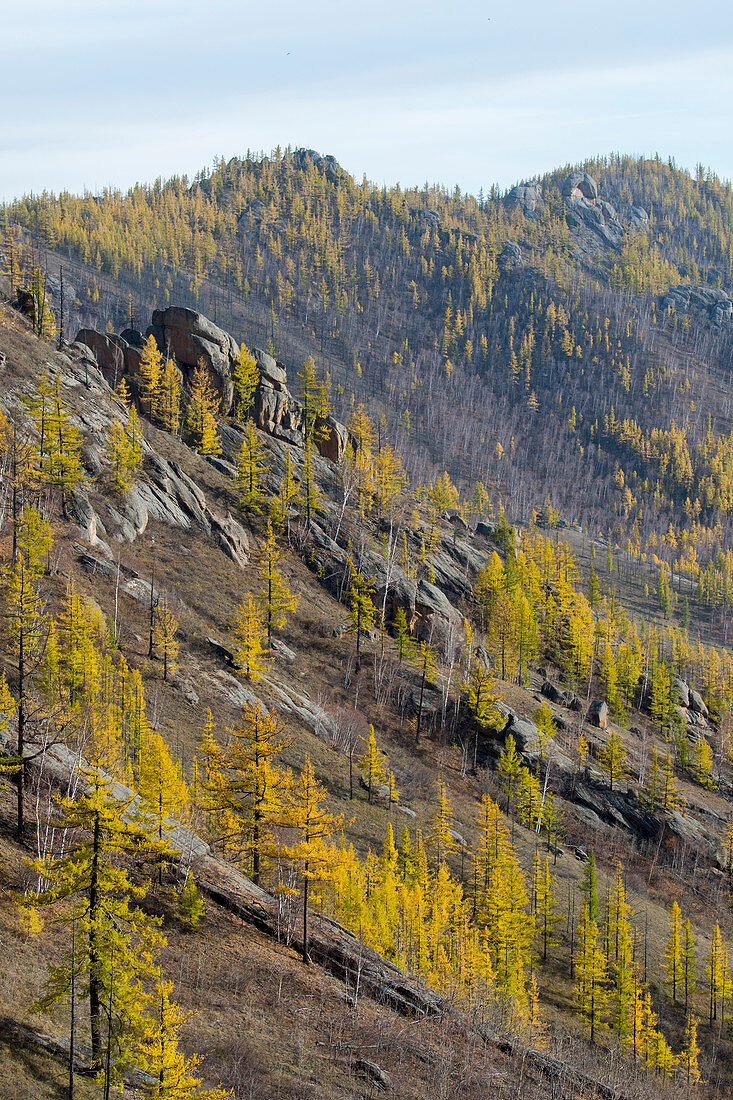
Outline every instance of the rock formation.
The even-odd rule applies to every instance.
[[[234,371],[241,349],[234,338],[197,311],[181,307],[153,311],[152,323],[144,336],[153,335],[161,351],[174,356],[184,378],[188,379],[201,359],[208,368],[221,396],[221,410],[225,416],[231,413],[234,401]],[[304,411],[301,405],[288,390],[286,367],[264,351],[255,347],[253,351],[260,373],[260,380],[254,396],[254,419],[259,429],[294,446],[303,446]],[[139,388],[139,366],[144,340],[142,333],[128,328],[119,335],[83,328],[76,336],[74,347],[86,355],[90,354],[113,389],[124,375],[133,395],[137,397]],[[321,454],[335,462],[339,461],[350,438],[345,426],[329,416],[316,425],[326,430],[316,432],[317,446]]]
[[[607,245],[614,247],[620,245],[623,239],[624,231],[615,209],[611,204],[599,198],[597,182],[587,173],[574,170],[565,180],[562,187],[562,194],[566,204],[566,219],[571,228],[589,231]]]

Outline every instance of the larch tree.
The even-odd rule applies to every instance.
[[[221,400],[212,383],[210,370],[202,357],[193,372],[189,389],[186,413],[186,426],[194,448],[203,456],[215,456],[221,453],[221,445],[218,432],[218,418],[221,404]]]
[[[575,959],[575,998],[578,1009],[584,1020],[591,1043],[595,1041],[597,1033],[606,1021],[609,1003],[606,957],[600,944],[597,923],[589,918],[587,907],[585,907],[582,916]]]
[[[323,877],[327,872],[332,859],[332,854],[327,842],[343,825],[343,816],[331,813],[325,804],[325,790],[317,780],[307,753],[303,767],[289,794],[286,815],[287,824],[295,835],[295,841],[288,849],[288,858],[299,868],[302,879],[303,901],[302,956],[304,963],[310,964],[308,919],[309,913],[309,888],[311,880]]]
[[[221,809],[225,810],[223,825],[229,843],[233,843],[238,857],[244,859],[254,882],[259,884],[266,857],[273,852],[273,825],[284,817],[283,802],[286,796],[286,778],[276,760],[290,741],[285,735],[285,728],[273,714],[269,714],[260,703],[245,704],[240,720],[227,730],[230,742],[221,751],[219,766],[223,776],[220,789]]]
[[[364,577],[361,572],[357,572],[354,577],[349,592],[349,600],[350,616],[347,628],[347,632],[354,635],[356,643],[355,666],[358,672],[361,666],[361,642],[362,632],[371,630],[374,625],[376,609],[373,600],[374,589],[371,581]]]
[[[259,599],[265,618],[268,649],[271,649],[273,631],[282,629],[286,621],[286,613],[297,609],[298,597],[290,591],[278,567],[283,557],[282,551],[277,546],[272,525],[268,518],[265,541],[255,556],[258,575],[263,586]]]
[[[154,335],[151,333],[147,338],[143,347],[138,370],[140,378],[142,408],[151,420],[155,417],[161,387],[161,383],[165,367],[162,354],[159,349]]]
[[[466,702],[473,718],[475,726],[474,735],[473,766],[475,770],[477,764],[479,731],[483,733],[497,729],[501,720],[499,705],[502,695],[497,691],[492,677],[481,663],[477,662],[471,669],[463,689],[465,694]]]
[[[696,945],[689,919],[685,918],[683,929],[681,955],[681,980],[684,990],[684,1009],[687,1014],[691,999],[694,995],[697,981],[696,960]]]
[[[413,662],[418,671],[420,678],[420,688],[416,721],[415,744],[419,743],[422,726],[425,690],[426,686],[432,683],[437,671],[435,650],[427,643],[421,642],[414,652]]]
[[[673,1001],[677,1000],[677,990],[682,981],[683,969],[682,957],[683,947],[683,933],[680,907],[675,899],[672,905],[670,916],[670,935],[665,952],[663,967],[666,972],[666,982],[671,988]]]
[[[536,878],[535,905],[535,922],[537,930],[542,942],[542,955],[543,961],[547,961],[548,947],[555,945],[559,942],[556,935],[556,928],[563,918],[558,909],[555,893],[555,881],[550,871],[549,864],[549,858],[545,855],[543,864]]]
[[[162,368],[154,399],[154,418],[160,427],[174,435],[178,435],[180,427],[181,409],[180,411],[182,379],[181,372],[173,356],[169,354]]]
[[[377,746],[376,737],[373,725],[369,724],[367,739],[361,738],[365,743],[364,751],[356,760],[368,792],[368,802],[372,803],[374,790],[379,784],[387,782],[388,774],[385,756]]]
[[[259,433],[251,421],[247,420],[245,424],[241,447],[237,457],[237,476],[236,485],[241,504],[254,512],[262,513],[265,497],[263,479],[269,471],[265,458],[265,448],[261,442]]]
[[[599,905],[595,857],[594,850],[590,851],[584,871],[582,880],[580,885],[580,889],[584,897],[584,904],[588,911],[589,917],[591,921],[597,921],[599,912]]]
[[[279,533],[285,532],[289,541],[290,537],[290,523],[291,515],[298,493],[298,486],[294,476],[290,449],[288,449],[285,456],[285,465],[278,493],[271,503],[270,516],[274,530]]]
[[[621,781],[626,774],[626,762],[627,754],[619,735],[615,729],[612,729],[600,755],[600,762],[601,766],[608,776],[610,789],[614,789],[614,783]]]
[[[174,983],[161,981],[160,976],[154,993],[151,997],[149,1013],[144,1021],[144,1033],[138,1048],[147,1072],[153,1083],[143,1086],[145,1095],[154,1100],[222,1100],[233,1095],[231,1091],[224,1091],[218,1088],[202,1088],[202,1080],[194,1075],[201,1058],[196,1055],[187,1058],[180,1048],[180,1029],[196,1014],[183,1012],[179,1005],[171,999]]]
[[[444,781],[440,780],[438,784],[438,791],[437,808],[430,821],[427,837],[427,845],[433,855],[433,860],[436,872],[440,869],[441,865],[456,848],[457,844],[451,829],[453,822],[453,812]]]
[[[266,626],[264,621],[262,609],[250,594],[242,600],[237,609],[233,630],[235,659],[250,681],[255,682],[261,679],[266,660],[265,647]]]
[[[180,649],[177,633],[179,628],[179,623],[165,598],[158,603],[155,613],[153,636],[154,651],[156,655],[163,663],[163,679],[167,682],[169,672],[175,672]]]
[[[498,781],[507,798],[507,810],[508,814],[513,806],[521,775],[525,769],[516,748],[516,741],[510,732],[505,739],[505,745],[500,755],[497,768]]]
[[[36,575],[28,566],[26,558],[22,552],[17,555],[15,565],[7,577],[4,594],[5,630],[16,669],[17,721],[17,738],[14,758],[6,762],[14,771],[17,790],[17,815],[16,828],[18,839],[22,841],[24,832],[25,784],[27,759],[30,754],[27,725],[29,714],[29,688],[30,678],[37,667],[47,629],[47,618],[43,599],[36,585]]]
[[[188,801],[188,792],[180,764],[173,761],[166,743],[158,733],[152,731],[145,737],[141,750],[136,786],[140,796],[144,816],[152,825],[162,850],[165,846],[164,835],[167,819],[178,824]],[[165,860],[161,858],[159,865],[159,881],[162,881]]]
[[[88,999],[93,1068],[102,1070],[106,1041],[111,1038],[116,1047],[115,1063],[119,1072],[130,1062],[143,1031],[144,979],[151,976],[162,939],[157,922],[132,903],[144,897],[147,886],[134,884],[120,860],[124,856],[158,859],[169,851],[152,836],[150,827],[135,820],[131,809],[134,796],[120,799],[112,793],[111,782],[98,767],[82,768],[82,795],[61,800],[57,830],[71,839],[63,853],[34,862],[33,866],[40,879],[38,893],[24,895],[23,904],[30,909],[53,908],[55,921],[68,930],[74,928],[73,954],[68,947],[60,961],[51,965],[44,992],[36,1003],[40,1009],[68,1001],[73,969],[79,992]],[[112,998],[114,1005],[114,1029],[109,1035],[104,1016]]]
[[[235,392],[235,411],[237,419],[243,422],[249,415],[253,405],[255,393],[260,377],[260,371],[255,357],[243,342],[233,370],[233,376]]]
[[[721,934],[718,921],[716,921],[705,969],[708,989],[709,1007],[709,1023],[711,1027],[718,1016],[718,1006],[720,1001],[721,1018],[724,1013],[725,1001],[730,998],[731,990],[731,982],[729,968],[728,951]]]
[[[685,1032],[682,1050],[678,1058],[678,1063],[683,1069],[688,1086],[701,1084],[701,1074],[699,1066],[700,1049],[697,1037],[697,1017],[691,1012],[687,1014]]]

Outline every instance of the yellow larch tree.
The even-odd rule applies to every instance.
[[[241,447],[237,457],[237,479],[236,484],[241,504],[255,512],[260,513],[265,499],[265,494],[262,482],[269,469],[265,459],[265,450],[257,430],[251,420],[246,421]]]
[[[271,522],[268,518],[265,541],[255,556],[258,575],[264,587],[258,599],[265,616],[268,649],[272,647],[272,635],[274,630],[282,629],[286,621],[286,613],[297,609],[298,597],[290,591],[278,567],[283,557],[282,551],[277,546]]]
[[[387,781],[388,774],[385,757],[377,745],[374,727],[370,723],[367,737],[362,739],[364,743],[364,751],[356,760],[368,792],[368,802],[372,803],[374,790],[381,784]]]
[[[163,679],[167,682],[169,672],[175,672],[180,649],[177,633],[179,628],[179,624],[168,603],[167,599],[163,599],[155,609],[153,636],[154,653],[163,663]]]
[[[310,964],[308,923],[309,907],[309,888],[311,880],[325,877],[333,861],[332,849],[326,844],[331,837],[340,830],[343,823],[343,816],[331,813],[325,804],[326,792],[316,779],[310,759],[306,753],[303,767],[297,779],[293,783],[289,794],[285,819],[295,838],[293,843],[287,847],[288,858],[299,868],[302,879],[303,922],[302,931],[302,956],[304,963]]]
[[[160,973],[156,988],[150,999],[150,1011],[144,1023],[144,1036],[138,1046],[139,1055],[153,1084],[144,1086],[145,1094],[153,1100],[222,1100],[233,1095],[231,1091],[224,1091],[218,1088],[202,1088],[202,1081],[194,1075],[201,1058],[196,1055],[187,1058],[179,1048],[179,1035],[181,1028],[196,1014],[183,1012],[179,1005],[171,999],[174,984],[160,980]]]
[[[277,763],[277,758],[289,742],[283,725],[259,703],[244,705],[240,720],[227,730],[229,740],[227,746],[222,748],[218,768],[224,774],[220,789],[221,807],[227,811],[224,823],[228,842],[234,845],[238,858],[245,861],[254,882],[259,883],[265,859],[274,852],[272,830],[275,822],[283,818],[283,802],[286,796],[286,777]]]
[[[209,368],[202,357],[194,370],[189,389],[186,416],[186,426],[195,449],[204,456],[214,456],[221,453],[221,445],[218,432],[218,418],[221,404],[221,400],[212,383]]]
[[[246,677],[253,682],[260,680],[265,666],[266,657],[264,648],[266,629],[261,608],[250,594],[244,598],[237,609],[233,630],[235,659],[244,672]]]

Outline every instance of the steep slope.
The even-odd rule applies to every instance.
[[[448,467],[455,477],[496,483],[516,518],[526,519],[549,496],[562,511],[607,530],[619,521],[643,541],[675,524],[729,524],[729,364],[731,349],[730,188],[701,171],[694,179],[671,164],[614,157],[556,171],[537,181],[479,199],[436,187],[406,191],[355,182],[329,157],[298,149],[260,159],[235,159],[189,181],[178,178],[124,195],[32,197],[6,211],[47,253],[50,274],[63,262],[79,296],[66,305],[67,321],[95,317],[120,329],[130,310],[139,317],[174,300],[204,309],[230,331],[247,331],[256,343],[271,338],[282,357],[296,362],[317,353],[342,388],[340,415],[353,393],[378,399],[413,474],[422,478]]]
[[[438,781],[448,783],[458,847],[450,866],[469,894],[472,874],[464,863],[475,843],[478,798],[487,787],[503,802],[492,767],[510,732],[540,777],[544,773],[564,808],[566,844],[555,853],[567,922],[558,955],[543,973],[543,1000],[550,1015],[566,1013],[573,998],[568,976],[572,898],[583,873],[589,830],[605,873],[612,875],[620,851],[632,872],[628,886],[637,914],[645,912],[646,940],[657,972],[665,935],[667,897],[675,890],[704,938],[710,931],[704,907],[719,904],[727,888],[714,861],[729,808],[730,770],[721,758],[717,791],[706,791],[687,774],[677,777],[688,803],[687,817],[644,810],[633,784],[615,791],[599,765],[610,729],[621,736],[641,782],[645,753],[666,743],[647,711],[609,729],[590,728],[585,720],[594,680],[588,677],[586,705],[577,710],[572,688],[551,694],[560,670],[536,661],[519,676],[506,674],[502,720],[494,731],[480,732],[459,697],[456,647],[466,612],[476,616],[474,581],[493,560],[516,561],[506,520],[469,528],[457,509],[441,511],[430,498],[399,494],[399,509],[387,518],[360,507],[348,465],[322,455],[313,459],[323,505],[308,524],[296,513],[285,568],[288,583],[302,598],[260,683],[248,683],[231,659],[233,614],[243,595],[258,588],[253,556],[264,540],[264,516],[241,506],[232,474],[244,427],[232,418],[220,424],[223,454],[208,461],[172,434],[144,423],[145,460],[131,492],[114,491],[104,441],[114,420],[125,415],[106,378],[119,364],[115,348],[135,382],[134,341],[92,333],[61,355],[31,335],[22,319],[4,306],[0,338],[3,361],[3,407],[23,425],[28,421],[19,394],[33,395],[45,365],[50,365],[83,438],[88,484],[68,495],[66,515],[56,492],[46,490],[44,508],[54,524],[57,542],[43,588],[50,610],[59,611],[69,582],[97,600],[130,666],[142,671],[149,711],[187,772],[209,707],[220,729],[233,725],[254,695],[287,718],[295,739],[283,756],[296,769],[307,751],[328,786],[330,804],[348,807],[347,835],[362,855],[381,850],[388,822],[430,826]],[[354,636],[340,629],[348,623],[342,599],[350,586],[355,565],[374,582],[376,602],[391,623],[402,608],[415,637],[435,645],[439,670],[436,686],[424,693],[418,667],[401,660],[391,640],[366,634],[362,670],[356,668]],[[259,436],[268,454],[267,499],[278,491],[288,454],[302,473],[298,404],[287,394],[287,373],[260,351]],[[374,722],[402,790],[402,811],[385,799],[347,798],[355,711],[358,734]],[[151,590],[171,603],[182,630],[180,667],[169,683],[162,680],[160,662],[148,657]],[[533,715],[540,687],[553,702],[558,727],[548,772]],[[477,1058],[475,1036],[462,1048],[465,1020],[451,1016],[434,1025],[437,1035],[455,1032],[455,1057]],[[493,1047],[488,1073],[507,1073],[508,1094],[531,1095],[514,1059],[505,1066]],[[539,834],[517,823],[515,847],[526,872],[530,869]],[[682,1039],[679,1012],[660,991],[657,1006],[676,1048]],[[215,910],[213,920],[234,960],[241,949],[229,917]],[[582,773],[572,759],[580,729],[591,743],[592,761]],[[485,643],[503,675],[502,644],[487,624]],[[720,728],[692,718],[699,711],[685,707],[690,725],[714,741]],[[339,458],[354,452],[350,436],[334,422]],[[427,1088],[436,1063],[424,1074],[411,1071],[404,1088]],[[186,318],[190,329],[214,335],[212,323],[197,315]],[[335,1029],[344,995],[339,991],[325,1017]],[[422,741],[416,745],[413,718],[426,701]],[[558,636],[540,656],[543,662],[564,653]],[[333,1084],[335,1095],[349,1095],[346,1070]],[[263,964],[277,972],[276,951],[263,946]],[[395,532],[404,535],[405,563],[397,562]],[[528,553],[542,535],[534,528],[523,536]],[[219,952],[218,930],[201,950]],[[304,1003],[322,980],[307,978]],[[161,315],[151,327],[167,329],[172,317]],[[483,1068],[474,1080],[476,1089],[487,1088]],[[184,374],[195,365],[185,358],[177,348]],[[560,574],[573,571],[559,554]],[[260,1076],[273,1080],[270,1060]],[[712,1051],[716,1033],[713,1028],[705,1043]],[[10,525],[3,532],[9,558]],[[313,1059],[320,1039],[312,1032]],[[395,1040],[395,1065],[403,1057]],[[561,670],[572,681],[572,663]],[[12,659],[5,662],[13,684]]]

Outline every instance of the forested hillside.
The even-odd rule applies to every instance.
[[[5,210],[0,345],[1,576],[0,801],[3,936],[28,973],[1,978],[0,1057],[29,1097],[65,1095],[71,1066],[91,1095],[117,1081],[131,1096],[238,1096],[487,1095],[621,1098],[729,1094],[733,849],[733,663],[726,647],[733,569],[729,532],[730,189],[657,162],[600,161],[478,200],[432,188],[407,193],[354,183],[333,160],[299,150],[220,165],[211,173],[118,195],[28,198]]]
[[[302,349],[320,354],[338,386],[342,414],[352,393],[377,395],[391,431],[408,448],[408,468],[422,476],[448,467],[453,476],[499,484],[517,517],[524,518],[550,494],[560,511],[608,530],[615,524],[641,542],[674,526],[727,526],[730,509],[729,399],[726,392],[731,347],[731,245],[733,198],[730,188],[701,170],[695,178],[663,162],[614,158],[560,171],[503,195],[469,196],[432,186],[409,191],[355,181],[331,159],[300,150],[221,163],[208,174],[97,196],[28,197],[5,209],[5,217],[51,251],[47,268],[55,277],[61,260],[76,258],[84,265],[73,319],[96,317],[122,327],[129,308],[140,317],[173,301],[199,307],[231,330],[244,329],[263,346],[269,336],[282,358],[303,359]]]

